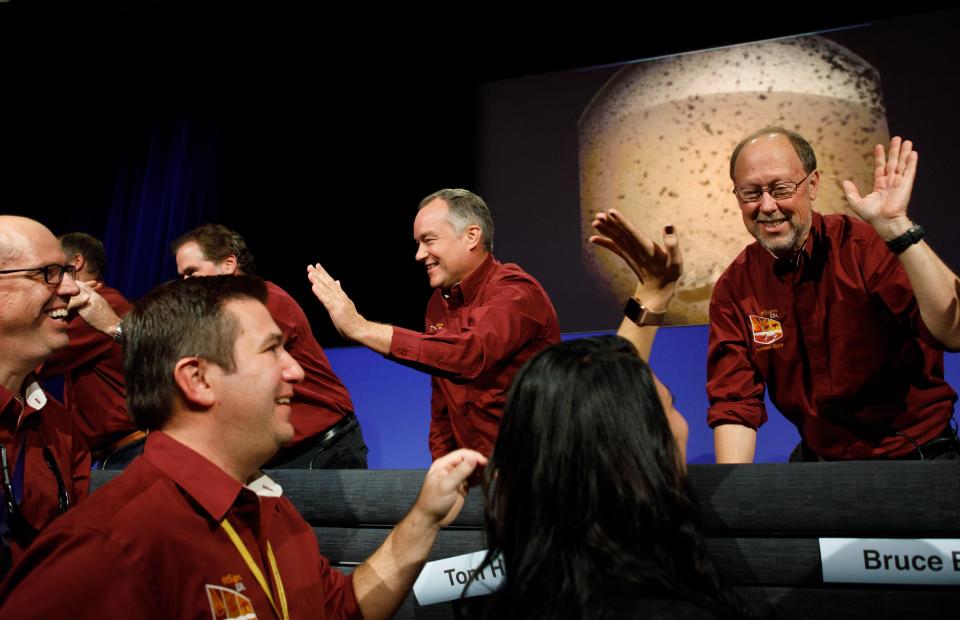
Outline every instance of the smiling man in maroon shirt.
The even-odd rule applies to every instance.
[[[89,483],[89,453],[81,436],[74,428],[71,418],[58,402],[47,395],[37,382],[33,372],[56,351],[68,345],[68,303],[79,291],[73,272],[57,240],[46,227],[31,219],[14,216],[0,216],[0,479],[2,486],[0,512],[0,575],[22,554],[37,533],[86,496]]]
[[[767,419],[762,397],[767,387],[776,407],[797,427],[802,439],[791,460],[959,457],[958,442],[949,424],[957,396],[943,378],[943,348],[960,348],[957,278],[922,240],[924,232],[905,215],[919,159],[910,142],[893,137],[887,153],[879,144],[875,150],[875,178],[872,192],[862,197],[853,182],[844,181],[844,191],[851,208],[866,221],[843,215],[820,215],[811,209],[821,184],[813,149],[801,135],[775,126],[758,131],[740,142],[731,156],[730,171],[745,227],[758,241],[746,248],[717,281],[711,301],[707,391],[718,462],[752,462],[759,428]]]
[[[432,375],[430,450],[434,460],[459,447],[468,447],[489,456],[495,444],[507,390],[514,376],[524,363],[544,348],[560,341],[558,317],[543,287],[515,264],[502,264],[493,257],[493,219],[482,198],[464,189],[442,189],[422,199],[414,224],[414,238],[417,244],[416,260],[424,264],[431,287],[435,289],[427,307],[424,333],[365,320],[357,311],[352,301],[319,264],[307,268],[317,298],[323,303],[339,333],[389,358]]]
[[[267,291],[262,280],[251,276],[217,276],[166,283],[147,294],[125,318],[125,371],[130,412],[140,426],[150,431],[143,456],[98,492],[93,500],[67,514],[37,540],[0,589],[0,618],[122,617],[127,618],[389,618],[405,597],[422,566],[442,524],[455,517],[464,499],[466,478],[487,459],[473,451],[461,450],[433,464],[413,508],[372,556],[348,577],[332,569],[319,551],[313,531],[282,493],[282,489],[259,470],[293,435],[290,402],[304,372],[285,349],[282,334],[265,306]]]

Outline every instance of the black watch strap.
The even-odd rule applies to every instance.
[[[925,229],[919,225],[915,225],[897,237],[886,242],[889,249],[895,254],[900,254],[908,248],[923,239],[926,235]]]
[[[631,297],[628,300],[624,309],[624,315],[633,322],[639,326],[654,326],[662,324],[667,310],[659,311],[653,311],[640,304],[635,298]]]

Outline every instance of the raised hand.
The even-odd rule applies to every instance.
[[[353,302],[342,289],[339,282],[335,280],[318,264],[307,266],[308,278],[311,283],[314,294],[326,309],[334,325],[341,335],[347,338],[353,338],[358,323],[363,320],[357,311]]]
[[[596,214],[592,224],[599,234],[590,237],[589,241],[619,255],[635,273],[644,289],[652,293],[673,288],[683,271],[682,257],[678,239],[675,229],[672,225],[665,226],[662,246],[654,242],[615,209]]]
[[[877,145],[874,150],[875,160],[874,185],[871,193],[862,196],[854,183],[848,180],[843,181],[843,190],[847,200],[854,212],[871,225],[884,240],[889,240],[905,232],[910,226],[907,210],[917,170],[918,156],[911,141],[893,137],[886,153],[882,145]]]

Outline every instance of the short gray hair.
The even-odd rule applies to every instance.
[[[441,189],[424,198],[419,204],[418,210],[423,208],[432,201],[439,198],[445,201],[449,208],[449,220],[456,234],[461,234],[467,226],[474,224],[480,227],[485,251],[492,253],[493,247],[494,225],[492,216],[488,207],[481,197],[465,189]]]

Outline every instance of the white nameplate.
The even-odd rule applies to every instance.
[[[824,582],[932,585],[960,585],[960,539],[872,539],[850,538],[821,538],[819,541]]]
[[[465,595],[467,597],[487,595],[499,588],[505,576],[503,559],[499,557],[495,558],[491,565],[478,570],[487,551],[480,551],[426,563],[412,588],[418,603],[422,606],[458,599],[464,596],[464,588],[472,573],[477,575]]]

